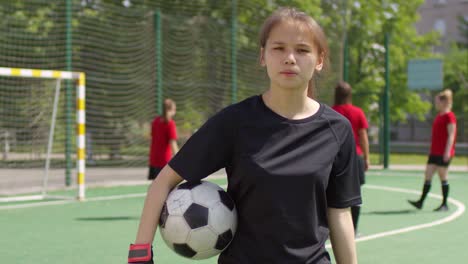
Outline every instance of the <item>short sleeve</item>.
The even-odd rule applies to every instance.
[[[169,140],[175,140],[177,139],[177,135],[176,124],[174,120],[171,120],[168,124],[168,135]]]
[[[361,204],[362,200],[361,201],[360,182],[359,177],[358,162],[353,135],[350,126],[348,125],[342,142],[340,142],[340,149],[334,161],[332,169],[330,174],[329,181],[326,193],[327,197],[328,207],[339,208],[344,208]]]
[[[157,117],[153,119],[151,127],[151,138],[155,138],[155,137],[157,133],[156,123],[158,119]]]
[[[453,112],[449,112],[447,116],[447,121],[448,119],[447,123],[450,124],[456,124],[457,120],[456,122],[456,117],[454,113]]]
[[[169,166],[173,169],[183,178],[188,181],[198,181],[208,176],[214,172],[225,167],[230,159],[232,154],[232,150],[234,129],[231,124],[234,123],[229,116],[228,110],[224,109],[211,118],[198,130],[194,133],[182,147],[178,153],[170,161]]]
[[[365,115],[363,111],[361,109],[360,112],[360,128],[358,129],[367,129],[368,127],[368,123]]]

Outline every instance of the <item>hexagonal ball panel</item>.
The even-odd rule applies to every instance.
[[[219,202],[214,206],[210,208],[209,217],[209,224],[218,234],[222,234],[228,230],[235,232],[237,225],[237,210],[230,211],[223,203]]]
[[[193,201],[197,203],[206,207],[210,207],[214,204],[220,201],[220,197],[218,193],[219,190],[223,191],[220,187],[215,184],[208,182],[203,182],[203,183],[199,185],[192,189],[192,197]]]
[[[165,203],[162,209],[159,221],[159,224],[161,228],[165,228],[165,224],[169,215],[167,208],[167,206]]]
[[[220,199],[224,205],[232,211],[235,207],[234,201],[232,199],[228,194],[228,193],[223,190],[219,190],[221,191],[218,191],[220,198]]]
[[[227,231],[219,235],[215,245],[215,249],[222,251],[223,250],[229,245],[233,238],[233,234],[230,229]]]
[[[175,243],[186,243],[191,229],[182,216],[175,216],[169,215],[166,221],[165,228],[160,229],[162,237],[166,243],[170,246]]]
[[[197,252],[197,253],[192,259],[198,260],[210,258],[219,254],[222,251],[217,250],[213,248],[213,249],[202,252]]]
[[[189,208],[185,211],[184,215],[183,215],[187,223],[190,227],[192,229],[194,229],[202,227],[207,225],[208,223],[208,217],[209,209],[201,205],[194,203],[192,203]]]
[[[177,186],[177,189],[186,190],[190,190],[197,186],[201,184],[203,182],[198,181],[196,182],[185,182]]]
[[[173,247],[175,252],[178,253],[178,254],[188,258],[191,258],[196,255],[196,252],[192,249],[186,244],[174,244]]]
[[[189,190],[184,190],[176,189],[172,191],[171,191],[166,200],[167,209],[170,216],[171,215],[183,215],[187,209],[193,202],[191,196],[191,191]]]
[[[197,252],[201,252],[209,250],[214,249],[216,243],[218,238],[218,234],[217,234],[207,226],[206,227],[195,229],[190,232],[187,244],[193,249]]]

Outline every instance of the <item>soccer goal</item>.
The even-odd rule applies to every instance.
[[[0,194],[0,202],[24,201],[33,200],[75,198],[83,201],[85,197],[85,74],[81,72],[58,71],[52,70],[11,68],[0,67],[0,141],[2,154],[0,158],[0,184],[7,188],[15,189],[24,187],[26,193],[38,193],[33,195]],[[52,173],[61,174],[60,179],[64,179],[65,150],[66,124],[64,110],[65,93],[61,92],[65,86],[62,80],[70,80],[75,84],[76,88],[72,93],[76,94],[76,127],[74,141],[76,141],[76,155],[72,155],[76,160],[76,195],[63,196],[51,195],[49,191],[50,177]]]

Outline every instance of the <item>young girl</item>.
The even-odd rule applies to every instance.
[[[330,237],[337,263],[357,263],[353,226],[349,208],[361,203],[359,181],[356,171],[357,166],[355,144],[350,124],[345,118],[328,107],[308,97],[314,72],[322,69],[328,51],[324,34],[318,24],[310,16],[291,8],[283,8],[271,15],[265,22],[260,33],[260,64],[266,68],[270,81],[270,86],[263,94],[252,97],[224,109],[211,118],[192,136],[173,159],[165,166],[148,191],[135,243],[130,246],[129,263],[152,263],[151,247],[163,203],[171,189],[183,180],[195,182],[222,168],[226,169],[228,184],[227,190],[235,202],[238,210],[238,225],[236,233],[229,247],[219,255],[218,263],[224,264],[297,263],[330,263],[330,257],[325,248],[325,241]]]
[[[435,98],[435,106],[438,112],[438,113],[434,120],[432,128],[432,138],[430,152],[425,171],[425,180],[422,193],[420,199],[416,201],[407,201],[412,205],[418,209],[422,208],[425,199],[430,190],[433,174],[437,171],[441,182],[443,198],[441,205],[434,211],[447,211],[448,209],[447,200],[449,191],[448,176],[448,168],[451,160],[455,153],[456,129],[456,115],[451,111],[452,105],[452,94],[451,90],[447,89],[438,94]]]
[[[178,150],[176,125],[173,119],[176,113],[176,105],[174,101],[170,99],[165,99],[163,106],[163,114],[155,118],[152,123],[151,134],[151,141],[149,157],[149,170],[148,179],[153,181],[162,169],[169,161]]]
[[[369,149],[368,136],[367,132],[368,126],[368,122],[362,109],[352,104],[352,88],[347,82],[340,81],[335,88],[335,102],[332,108],[339,113],[346,117],[350,121],[353,131],[359,163],[359,173],[358,171],[361,187],[365,182],[365,173],[368,169],[370,164]],[[361,205],[351,207],[351,212],[354,226],[355,234],[357,234],[358,221],[359,219]]]

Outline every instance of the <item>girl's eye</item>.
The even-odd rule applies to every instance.
[[[281,50],[279,51],[283,50],[283,47],[275,47],[274,50]]]
[[[299,49],[298,52],[301,53],[307,53],[310,51],[306,49]]]

